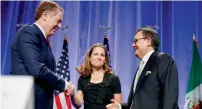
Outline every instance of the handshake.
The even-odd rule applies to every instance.
[[[71,96],[74,95],[74,86],[72,82],[66,82],[67,88],[65,85],[65,91],[64,91],[67,96]],[[83,65],[81,65],[76,68],[77,72],[78,72],[82,73],[83,71]]]
[[[64,91],[67,96],[71,96],[74,95],[74,86],[72,82],[67,82],[67,87],[65,91]]]

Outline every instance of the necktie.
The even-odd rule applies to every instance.
[[[46,41],[49,47],[50,48],[51,48],[49,39],[47,38],[46,37]]]
[[[133,90],[135,93],[137,83],[141,74],[141,73],[143,69],[144,60],[143,62],[143,59],[140,63],[137,73],[135,78]]]
[[[140,76],[143,69],[144,62],[145,61],[141,60],[137,73],[135,79],[133,89],[133,90],[135,94],[136,86]],[[131,104],[130,109],[134,108],[133,107],[134,99],[133,99]]]

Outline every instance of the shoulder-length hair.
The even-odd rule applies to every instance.
[[[103,66],[103,68],[106,74],[107,73],[112,73],[111,69],[109,65],[109,55],[108,55],[106,47],[102,44],[101,43],[97,43],[93,45],[92,45],[90,49],[88,51],[85,56],[85,60],[83,65],[81,65],[79,69],[78,67],[77,70],[82,76],[86,77],[91,75],[92,73],[92,66],[90,62],[90,58],[94,49],[97,47],[103,48],[105,52],[105,62]]]

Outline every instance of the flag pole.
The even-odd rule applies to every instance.
[[[199,45],[196,39],[195,33],[193,33],[193,37],[192,38],[194,42],[194,44],[195,42],[198,49],[199,47]]]
[[[70,27],[66,25],[65,26],[61,28],[64,32],[64,42],[65,40],[68,44],[68,39],[66,38],[67,34],[67,29]]]
[[[64,36],[64,38],[62,50],[62,52],[57,65],[56,68],[56,75],[57,75],[69,82],[70,82],[70,70],[69,66],[68,45],[68,41],[66,37],[67,36],[67,32],[68,26],[65,26],[61,28],[63,30],[65,38]],[[63,109],[61,108],[65,107],[69,109],[72,109],[71,100],[69,96],[66,96],[65,92],[62,92],[60,93],[56,91],[55,92],[54,98],[53,109]]]
[[[68,35],[67,34],[67,29],[70,27],[66,25],[63,27],[62,28],[63,32],[64,30],[64,36]]]
[[[103,26],[99,25],[99,28],[102,29],[103,33],[104,31],[104,38],[103,45],[106,47],[108,56],[109,58],[109,67],[111,68],[110,54],[109,46],[108,42],[107,33],[110,28],[111,30],[111,26],[106,27],[108,26]]]
[[[107,31],[113,27],[109,26],[108,27],[99,25],[99,28],[103,30],[101,31],[103,31],[105,36],[107,36]]]

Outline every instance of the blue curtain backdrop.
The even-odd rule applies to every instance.
[[[126,102],[128,95],[137,66],[138,68],[139,60],[134,55],[134,51],[131,45],[132,45],[134,34],[137,28],[143,27],[145,25],[158,26],[157,30],[160,36],[161,43],[159,51],[162,51],[168,53],[173,56],[177,64],[179,72],[179,105],[181,109],[184,104],[184,98],[186,90],[188,78],[192,57],[192,36],[194,32],[199,44],[199,50],[202,58],[202,2],[192,1],[193,2],[152,1],[130,1],[126,2],[104,1],[62,1],[58,2],[64,9],[64,13],[63,26],[68,24],[67,36],[66,36],[69,42],[69,49],[70,67],[71,79],[76,87],[79,76],[75,69],[77,65],[82,63],[82,58],[91,45],[98,42],[102,43],[104,38],[104,34],[100,28],[99,30],[99,25],[112,26],[108,33],[111,60],[112,66],[115,72],[119,77],[121,81],[124,102]],[[38,1],[2,1],[1,4],[1,75],[8,75],[11,67],[10,59],[10,49],[12,41],[18,28],[16,25],[21,23],[26,24],[32,24],[34,21],[34,16],[35,10],[39,3]],[[57,62],[61,53],[64,36],[64,32],[60,29],[51,39],[51,43],[52,51]]]

